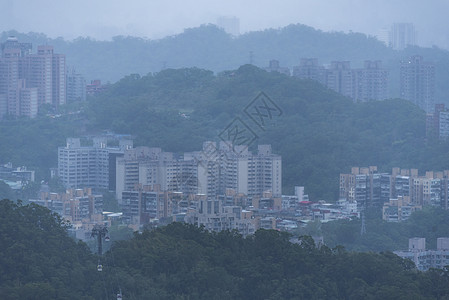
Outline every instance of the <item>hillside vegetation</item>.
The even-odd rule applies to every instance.
[[[423,273],[414,270],[412,262],[403,260],[391,253],[348,253],[341,247],[316,249],[311,237],[303,236],[300,244],[290,244],[288,234],[275,231],[260,230],[253,236],[244,238],[235,232],[210,233],[200,228],[180,223],[174,223],[162,228],[135,234],[131,240],[117,242],[101,259],[91,254],[85,244],[71,240],[67,235],[67,225],[45,208],[34,205],[21,206],[2,199],[0,207],[0,295],[5,299],[114,299],[118,290],[122,291],[124,299],[331,299],[447,299],[449,292],[449,275],[447,270],[433,270]],[[99,260],[103,266],[103,272],[96,271]]]
[[[392,167],[417,168],[422,171],[449,169],[448,142],[425,141],[425,113],[407,101],[395,99],[383,101],[355,104],[351,101],[315,82],[301,80],[276,73],[269,73],[247,64],[234,71],[225,72],[215,75],[210,71],[195,68],[179,69],[169,69],[142,77],[137,75],[124,77],[106,92],[76,108],[77,114],[63,114],[60,118],[39,117],[33,120],[22,119],[0,122],[0,139],[4,142],[0,148],[0,156],[5,161],[12,161],[14,165],[24,165],[38,170],[38,179],[47,179],[49,175],[48,167],[57,167],[57,146],[64,146],[66,137],[100,133],[104,130],[112,130],[118,133],[133,134],[136,145],[160,147],[167,151],[181,153],[187,151],[200,150],[204,141],[209,140],[220,141],[220,134],[236,118],[240,118],[258,137],[249,149],[254,150],[257,144],[272,144],[273,152],[282,155],[284,193],[292,193],[294,185],[303,185],[312,200],[323,200],[335,201],[338,197],[338,183],[339,173],[349,172],[352,166],[362,166],[377,165],[381,171],[390,171]],[[272,116],[263,130],[243,111],[261,91],[265,92],[283,113]]]
[[[162,147],[166,151],[179,152],[199,150],[204,140],[220,141],[220,133],[237,117],[244,121],[259,137],[249,149],[254,149],[256,144],[267,143],[272,145],[274,152],[283,155],[283,182],[286,192],[292,192],[294,185],[303,185],[313,200],[337,200],[339,173],[349,172],[352,166],[378,165],[381,170],[390,171],[391,167],[414,168],[425,170],[439,170],[449,167],[449,158],[445,155],[448,143],[434,143],[425,139],[425,113],[407,101],[394,99],[383,101],[356,104],[314,82],[300,80],[275,73],[268,73],[250,65],[245,65],[235,71],[221,73],[215,77],[212,72],[199,69],[166,70],[153,75],[126,77],[113,86],[108,92],[90,101],[90,120],[92,128],[108,128],[120,133],[134,133],[137,144]],[[245,113],[244,109],[263,90],[282,111],[281,115],[274,115],[262,131]],[[180,116],[187,111],[188,118]]]

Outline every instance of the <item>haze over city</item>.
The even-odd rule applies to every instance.
[[[385,0],[365,1],[344,0],[340,1],[321,0],[317,1],[307,0],[263,1],[209,1],[205,0],[189,1],[153,1],[135,0],[126,2],[114,0],[110,1],[101,0],[97,1],[63,1],[45,0],[41,1],[21,0],[3,0],[0,6],[0,27],[2,31],[15,29],[20,32],[34,32],[43,33],[53,38],[60,37],[70,40],[80,36],[93,38],[99,40],[108,40],[115,36],[121,35],[155,39],[182,32],[184,28],[196,27],[202,24],[215,23],[220,16],[234,16],[240,19],[240,33],[271,28],[277,28],[298,23],[305,24],[324,31],[360,32],[370,35],[378,35],[382,30],[390,27],[392,23],[401,22],[413,23],[418,33],[418,46],[434,46],[449,49],[449,35],[446,30],[448,23],[446,16],[449,6],[449,2],[444,0],[436,0],[429,2],[415,0],[407,1],[389,1]]]

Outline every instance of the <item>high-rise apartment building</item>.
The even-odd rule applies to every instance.
[[[325,84],[325,70],[324,66],[318,64],[318,58],[301,58],[299,66],[293,66],[293,76],[303,79],[309,79],[317,81],[322,84]]]
[[[382,67],[382,61],[365,61],[364,68],[359,69],[355,70],[355,85],[354,102],[364,102],[374,100],[383,100],[388,98],[388,71]]]
[[[332,61],[330,68],[326,70],[325,85],[329,88],[347,97],[354,99],[354,76],[353,71],[350,67],[350,61]]]
[[[435,138],[443,140],[447,140],[449,137],[449,110],[445,108],[445,104],[436,104],[434,110],[433,114],[427,114],[426,119],[426,138]]]
[[[75,71],[73,68],[67,72],[67,82],[66,97],[67,103],[79,101],[85,101],[86,99],[86,81],[84,77],[80,74]]]
[[[416,45],[416,33],[414,25],[411,23],[394,23],[391,28],[389,39],[389,46],[395,50],[402,50],[408,47],[408,46],[412,46]]]
[[[400,73],[400,94],[402,98],[412,102],[428,113],[432,113],[434,108],[435,78],[435,68],[433,64],[423,61],[423,56],[415,55],[406,60],[401,62]]]
[[[128,140],[119,140],[119,147],[108,147],[106,138],[97,137],[93,139],[93,145],[89,146],[82,146],[79,138],[68,138],[66,146],[58,148],[58,174],[64,184],[68,188],[75,188],[88,187],[102,189],[106,189],[110,188],[110,177],[115,178],[115,173],[111,177],[110,172],[115,172],[115,158],[112,162],[111,157],[116,158],[119,153],[123,154],[126,149],[132,148],[132,141]]]
[[[9,37],[7,41],[1,44],[2,52],[0,60],[0,115],[8,114],[17,116],[22,115],[33,117],[37,114],[35,107],[42,104],[50,104],[56,108],[66,103],[66,84],[65,55],[59,54],[55,54],[52,46],[38,46],[37,54],[31,54],[32,47],[30,43],[19,43],[16,37]],[[37,92],[37,100],[34,94]]]

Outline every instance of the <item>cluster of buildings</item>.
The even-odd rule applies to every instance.
[[[364,102],[374,100],[383,100],[389,98],[388,88],[389,74],[388,70],[382,67],[382,61],[365,61],[362,68],[352,69],[349,61],[333,61],[326,67],[318,63],[318,58],[302,58],[298,66],[294,66],[292,75],[299,78],[315,80],[330,89],[350,98],[355,102]],[[428,62],[424,61],[422,56],[416,55],[400,62],[400,97],[414,103],[422,109],[429,113],[433,112],[435,103],[435,69],[434,65]],[[290,68],[279,66],[279,61],[275,60],[271,60],[265,70],[271,72],[277,72],[290,75]]]
[[[436,206],[444,209],[448,209],[449,186],[449,171],[436,172],[430,171],[426,172],[424,176],[418,176],[418,169],[407,169],[393,168],[391,173],[381,173],[377,172],[377,167],[373,166],[369,167],[353,167],[350,174],[340,174],[340,199],[345,199],[349,201],[355,201],[360,208],[369,207],[376,207],[383,210],[383,219],[391,221],[402,221],[407,219],[411,213],[422,208],[424,206]]]
[[[34,117],[37,115],[39,107],[44,104],[50,105],[57,110],[59,106],[70,102],[86,100],[86,95],[93,95],[103,91],[108,87],[104,85],[98,80],[93,81],[87,85],[85,78],[74,69],[66,67],[66,58],[64,54],[56,54],[52,45],[41,45],[37,47],[37,52],[32,54],[32,43],[27,43],[19,42],[16,37],[9,37],[5,42],[1,43],[0,72],[0,119],[5,115]]]
[[[293,76],[305,79],[314,79],[330,89],[350,98],[355,102],[364,102],[372,100],[383,100],[388,98],[388,71],[382,67],[382,61],[365,61],[363,68],[356,69],[352,69],[349,61],[335,61],[331,62],[330,66],[326,68],[318,63],[315,57],[310,59],[301,59],[299,66],[293,67]]]
[[[352,69],[349,61],[332,61],[328,68],[320,64],[317,58],[302,58],[299,65],[293,67],[292,75],[299,78],[314,80],[331,89],[345,96],[350,98],[355,102],[364,102],[372,100],[383,100],[388,98],[388,71],[382,65],[382,61],[365,61],[363,68]],[[279,72],[290,76],[290,69],[285,67],[280,67],[278,60],[271,60],[268,67],[264,69],[271,72]]]
[[[91,188],[86,188],[82,189],[68,189],[63,193],[57,193],[41,192],[39,198],[35,199],[30,199],[29,202],[38,204],[45,207],[58,214],[66,220],[70,222],[72,226],[71,230],[75,233],[76,237],[83,240],[89,239],[93,227],[97,224],[104,224],[103,209],[103,196],[100,194],[94,194]]]
[[[123,158],[117,158],[116,192],[119,199],[123,190],[131,190],[135,184],[152,185],[156,184],[160,185],[162,190],[175,191],[191,194],[204,194],[208,196],[222,195],[229,189],[233,189],[238,193],[250,196],[259,195],[265,192],[269,192],[276,196],[281,196],[282,186],[282,170],[281,157],[273,153],[270,145],[259,145],[256,153],[252,153],[246,146],[235,146],[227,142],[220,142],[217,146],[216,142],[205,142],[201,151],[190,152],[179,155],[163,151],[159,148],[139,147],[125,151]]]
[[[304,192],[304,187],[295,187],[295,195],[290,196],[282,195],[282,160],[280,156],[273,153],[270,145],[259,145],[254,153],[244,147],[234,146],[227,142],[204,142],[202,150],[180,154],[163,151],[159,148],[141,147],[133,147],[132,141],[126,137],[114,141],[114,146],[108,145],[108,137],[94,137],[90,144],[78,138],[68,138],[66,146],[58,148],[58,175],[67,188],[76,189],[88,187],[98,191],[105,190],[114,191],[123,213],[122,220],[136,227],[161,220],[168,221],[174,220],[187,222],[213,230],[235,229],[246,235],[252,233],[259,228],[291,230],[310,220],[320,220],[325,221],[358,216],[357,205],[353,202],[342,200],[336,204],[312,203]]]
[[[159,185],[162,191],[175,191],[190,194],[204,194],[210,196],[222,194],[229,188],[249,196],[261,194],[268,191],[275,196],[281,196],[282,169],[281,156],[272,153],[271,145],[259,145],[257,153],[253,153],[243,146],[234,146],[229,143],[221,142],[217,148],[216,142],[205,142],[202,151],[190,152],[179,154],[163,151],[159,148],[141,147],[133,148],[132,140],[121,139],[116,146],[108,146],[106,137],[95,137],[92,144],[82,146],[80,138],[67,138],[66,147],[58,147],[58,175],[67,188],[89,187],[116,191],[117,199],[122,199],[122,192],[133,189],[137,185]],[[239,151],[233,151],[240,147]]]
[[[406,258],[412,260],[415,264],[417,269],[421,271],[425,271],[431,268],[435,268],[442,269],[449,265],[449,238],[445,237],[437,238],[437,250],[426,250],[426,238],[416,238],[418,237],[409,239],[409,249],[404,251],[394,251],[394,253],[402,258]]]
[[[0,180],[6,183],[13,189],[20,189],[24,186],[30,182],[35,182],[35,170],[28,170],[26,166],[13,167],[13,163],[9,162],[0,166]]]
[[[280,198],[282,194],[282,161],[280,156],[273,153],[270,145],[259,145],[256,153],[252,153],[246,147],[234,146],[227,142],[205,142],[201,151],[178,154],[163,151],[159,148],[141,147],[134,148],[131,139],[119,139],[114,146],[109,146],[107,137],[94,137],[91,144],[83,145],[80,138],[68,138],[66,146],[58,148],[58,175],[67,188],[90,188],[114,191],[126,217],[132,223],[143,224],[152,219],[166,218],[178,214],[187,214],[190,208],[197,209],[200,199],[227,198],[233,192],[235,198],[250,198],[268,194],[272,197]]]
[[[348,219],[359,216],[357,205],[353,202],[342,200],[334,204],[308,201],[307,195],[298,194],[298,190],[303,190],[303,187],[296,187],[295,195],[276,197],[269,193],[251,196],[239,193],[232,189],[227,189],[226,193],[222,195],[208,196],[204,194],[193,194],[160,190],[160,186],[139,186],[132,190],[123,192],[121,203],[123,214],[122,218],[128,223],[134,225],[136,229],[141,225],[151,223],[163,219],[190,223],[199,226],[203,226],[210,231],[237,230],[244,235],[252,234],[258,229],[272,229],[290,231],[296,229],[310,221],[317,220],[325,222],[340,219]]]
[[[9,37],[6,42],[1,44],[0,73],[0,116],[8,115],[33,117],[37,115],[38,107],[43,104],[49,104],[55,107],[66,103],[66,60],[65,55],[54,53],[53,47],[48,45],[38,46],[37,53],[31,53],[32,46],[31,43],[21,43],[14,37]]]

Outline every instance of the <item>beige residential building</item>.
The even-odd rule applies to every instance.
[[[38,46],[37,53],[31,53],[32,45],[29,43],[21,43],[14,37],[9,37],[1,46],[2,54],[0,60],[0,116],[7,114],[18,116],[22,115],[32,117],[36,116],[37,112],[37,107],[42,104],[49,104],[56,108],[66,103],[66,60],[65,55],[54,53],[53,47],[48,45],[42,46]]]
[[[277,197],[281,197],[282,189],[282,160],[280,156],[273,154],[270,145],[259,145],[257,153],[253,154],[246,149],[239,149],[235,152],[233,147],[224,142],[220,143],[218,148],[215,142],[204,142],[202,151],[188,152],[181,155],[163,151],[159,148],[139,147],[127,150],[123,158],[118,158],[116,162],[116,195],[120,200],[123,191],[132,190],[136,184],[145,185],[159,185],[162,191],[181,192],[185,194],[203,194],[208,196],[225,195],[228,188],[239,194],[250,196],[262,195],[267,192]]]

